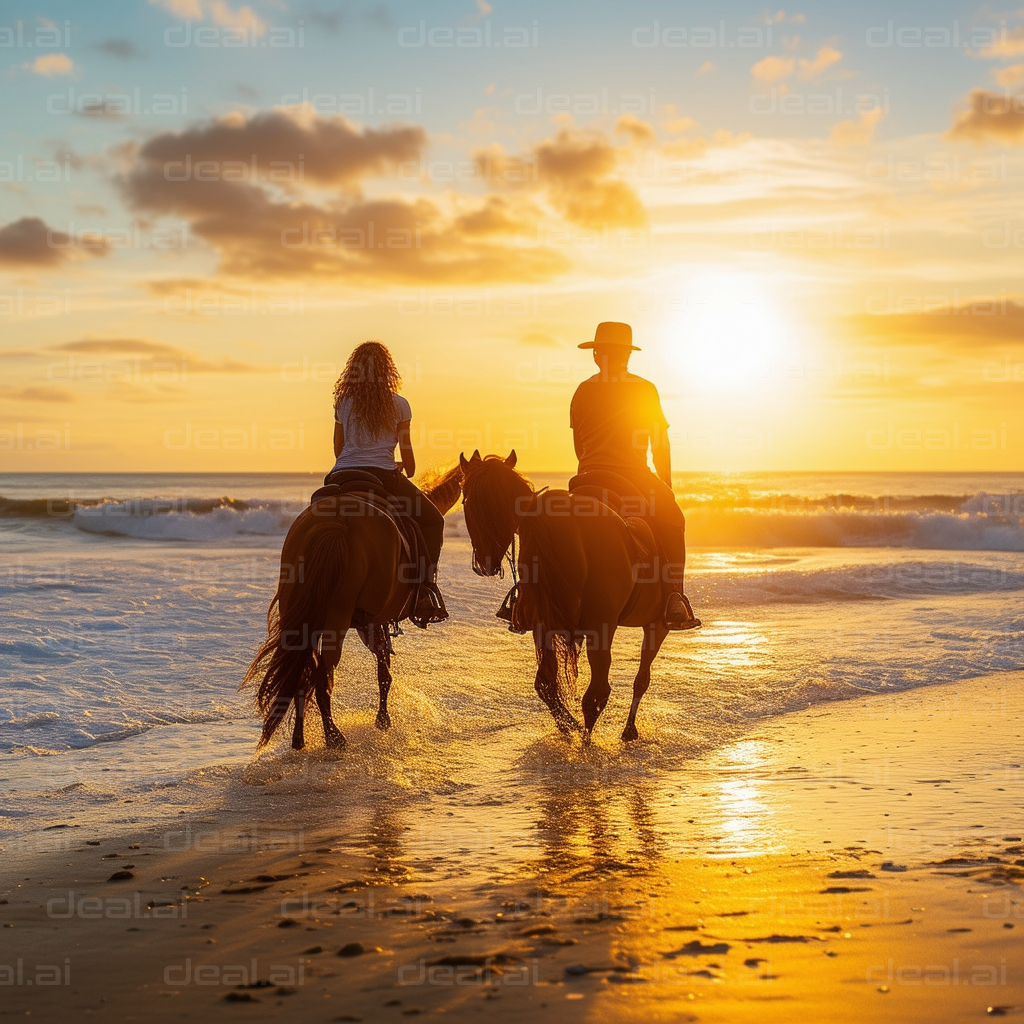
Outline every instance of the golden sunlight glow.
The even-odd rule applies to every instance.
[[[691,277],[675,303],[675,313],[666,324],[663,339],[667,360],[684,378],[686,382],[703,391],[715,394],[734,394],[763,389],[772,377],[772,370],[794,341],[787,331],[772,290],[761,276],[724,269],[713,269]]]

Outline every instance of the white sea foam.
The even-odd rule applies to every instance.
[[[17,797],[0,810],[0,832],[95,819],[103,807],[119,821],[171,813],[219,798],[220,768],[191,783],[204,766],[247,763],[257,734],[251,707],[236,688],[265,629],[265,613],[276,583],[281,539],[302,504],[290,497],[297,483],[273,492],[220,479],[175,501],[136,496],[115,481],[92,491],[75,486],[92,501],[59,508],[37,492],[23,492],[0,508],[0,549],[17,555],[0,574],[0,599],[10,611],[0,624],[0,765]],[[670,637],[657,661],[639,723],[646,743],[621,751],[617,738],[629,701],[640,643],[637,630],[621,630],[616,639],[612,696],[592,751],[565,770],[588,770],[589,757],[643,774],[674,766],[771,714],[866,692],[891,691],[1024,666],[1024,544],[1018,483],[999,494],[994,483],[949,480],[898,501],[811,498],[801,503],[764,498],[765,489],[687,498],[687,591],[706,626],[700,631]],[[451,621],[396,638],[391,712],[396,727],[385,737],[372,728],[377,689],[371,658],[354,637],[347,643],[335,685],[335,718],[350,740],[344,769],[418,792],[435,785],[434,750],[471,762],[489,742],[497,773],[534,772],[538,749],[554,764],[564,750],[533,690],[535,662],[530,638],[510,635],[493,616],[511,581],[481,579],[471,573],[464,519],[457,511],[448,517],[440,574]],[[275,773],[291,762],[272,753],[260,763]],[[169,493],[171,486],[155,480],[142,495]],[[316,762],[296,755],[299,768]],[[243,494],[238,501],[210,494]]]
[[[282,510],[279,503],[268,503],[269,507],[248,507],[240,510],[229,506],[213,508],[204,512],[155,511],[134,502],[113,502],[78,508],[74,511],[73,524],[77,529],[90,533],[150,540],[192,542],[224,541],[248,535],[263,536],[284,535],[296,513]]]

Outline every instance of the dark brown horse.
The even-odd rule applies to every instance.
[[[403,543],[395,522],[352,494],[341,499],[329,497],[309,506],[292,523],[283,546],[278,589],[267,613],[268,635],[253,660],[241,686],[255,688],[256,705],[265,722],[258,748],[266,746],[294,703],[295,711],[292,748],[304,747],[304,713],[313,698],[320,712],[327,747],[339,749],[347,742],[331,717],[331,698],[334,671],[340,659],[343,641],[349,629],[354,627],[376,660],[380,699],[376,724],[382,731],[391,725],[386,702],[391,682],[388,624],[401,618],[414,584],[405,581]],[[444,514],[459,500],[462,472],[457,465],[424,489],[425,496]]]
[[[658,574],[644,572],[644,562],[654,562],[652,537],[646,524],[621,518],[600,501],[561,490],[535,492],[532,484],[515,470],[516,456],[514,450],[506,460],[492,454],[482,459],[477,451],[469,461],[460,455],[466,524],[473,547],[473,568],[479,575],[497,576],[517,534],[520,540],[517,567],[520,579],[512,613],[512,628],[533,632],[538,661],[535,688],[565,735],[582,728],[565,703],[574,689],[580,651],[585,643],[592,677],[582,700],[585,735],[589,736],[610,695],[611,642],[618,626],[638,626],[645,630],[640,665],[634,682],[632,703],[622,740],[637,740],[636,715],[640,701],[650,685],[651,666],[668,632],[662,621],[664,598]]]

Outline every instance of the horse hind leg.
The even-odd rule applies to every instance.
[[[634,741],[640,737],[636,727],[636,717],[640,702],[650,686],[652,664],[668,633],[667,629],[660,622],[647,625],[644,630],[644,641],[640,664],[634,683],[633,697],[626,725],[621,737],[623,741]]]
[[[384,731],[390,729],[392,723],[387,708],[387,700],[393,679],[390,669],[391,654],[384,626],[376,626],[374,634],[374,645],[373,652],[375,656],[377,665],[377,679],[379,687],[379,705],[375,725],[379,730]]]
[[[336,650],[325,650],[323,645],[317,661],[314,692],[317,705],[321,715],[326,748],[336,750],[344,749],[347,741],[333,720],[331,695],[333,687],[334,671],[340,658],[343,634],[337,644]]]

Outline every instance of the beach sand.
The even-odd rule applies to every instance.
[[[392,815],[385,807],[360,830],[331,828],[300,795],[266,802],[264,817],[230,805],[201,817],[185,814],[160,833],[85,835],[85,829],[56,829],[6,850],[0,909],[2,1012],[37,1019],[390,1021],[425,1014],[455,1019],[633,1021],[970,1021],[993,1015],[1024,1019],[1024,742],[1024,672],[1006,674],[829,704],[756,724],[753,731],[639,793],[629,823],[613,822],[602,813],[602,784],[551,786],[549,800],[514,808],[469,806],[459,797]],[[483,852],[469,850],[464,837],[475,829],[489,839]]]

